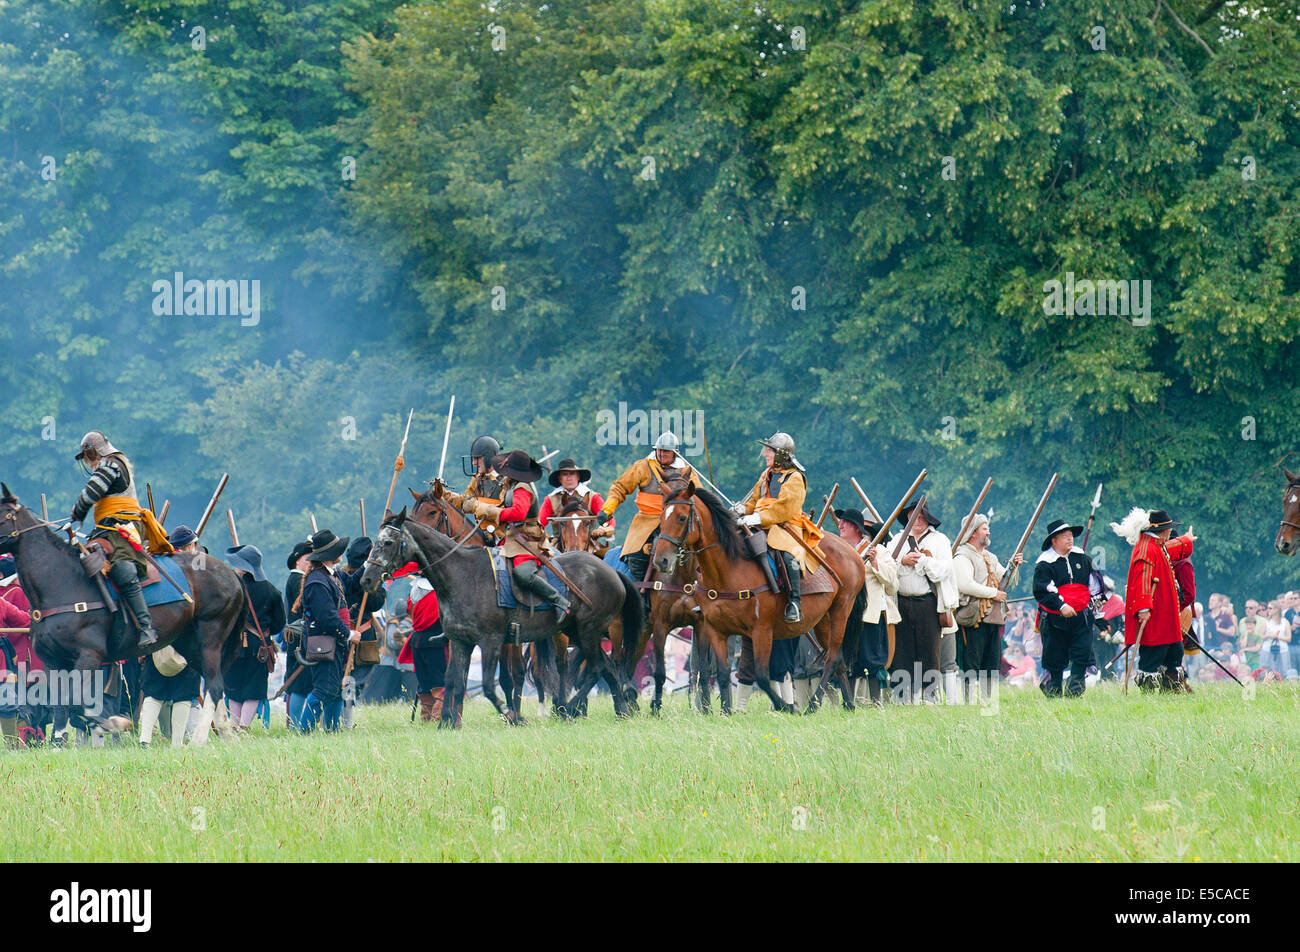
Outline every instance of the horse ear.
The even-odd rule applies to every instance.
[[[3,491],[3,498],[7,500],[16,499],[11,492],[7,484],[0,482],[0,487]]]
[[[444,485],[440,479],[436,479],[433,485],[433,494],[435,499],[442,499],[444,492]]]
[[[395,521],[396,525],[402,525],[406,521],[407,515],[407,508],[404,506],[400,512],[396,514]]]
[[[1300,478],[1284,467],[1283,467],[1283,472],[1289,483],[1296,483]],[[7,488],[5,490],[5,496],[9,495]]]
[[[690,498],[694,496],[696,487],[694,483],[688,482],[684,494],[686,498]]]
[[[415,501],[418,503],[420,499],[420,494],[413,489],[408,486],[408,491]]]

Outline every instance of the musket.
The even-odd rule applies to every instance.
[[[865,492],[857,481],[855,477],[851,477],[849,481],[862,500],[867,513],[871,518],[873,522],[879,523],[882,521],[880,515],[871,502]]]
[[[237,533],[236,526],[232,510],[229,507],[226,512],[229,530],[232,542],[232,546],[237,547],[240,545]]]
[[[1095,518],[1095,514],[1100,505],[1101,493],[1103,484],[1099,483],[1094,498],[1091,503],[1091,512],[1085,530],[1081,547],[1086,551],[1090,536],[1090,532]]]
[[[1007,564],[1011,567],[999,583],[998,591],[1003,592],[1015,570],[1015,564],[1016,557],[1020,556],[1057,483],[1059,477],[1059,473],[1054,473],[1020,539],[1019,543]]]
[[[366,521],[364,498],[359,500],[361,530],[362,537],[368,536]]]
[[[955,555],[959,546],[964,540],[967,532],[993,483],[993,478],[989,477],[969,513],[964,520],[956,537],[953,542],[951,554]]]
[[[922,494],[913,509],[910,517],[891,554],[894,560],[898,560],[902,549],[906,541],[911,535],[912,530],[925,505],[926,499],[926,494]]]
[[[869,540],[864,539],[856,548],[856,552],[860,555],[868,549],[878,544],[888,532],[889,526],[893,524],[928,474],[928,470],[922,469],[907,492],[901,499],[890,515],[889,519],[881,522],[881,526],[875,537]]]
[[[825,497],[825,502],[824,507],[820,515],[816,521],[816,527],[820,529],[828,514],[832,511],[832,507],[840,486],[839,482],[835,483],[829,496]]]
[[[165,500],[159,513],[158,514],[157,518],[160,525],[164,525],[170,508],[170,499]]]
[[[219,482],[217,487],[206,508],[195,530],[196,537],[200,537],[228,481],[229,477],[228,473],[224,473]]]
[[[48,515],[46,494],[42,493],[40,497],[41,511],[42,521],[48,522]]]
[[[452,421],[452,416],[454,412],[455,395],[453,394],[450,401],[449,410],[444,434],[444,438],[438,472],[436,477],[438,481],[442,481]],[[410,419],[408,415],[407,433],[409,433]],[[406,437],[404,436],[402,447],[404,449],[406,442]],[[491,461],[487,460],[489,466]],[[399,451],[399,459],[401,454]]]
[[[155,507],[151,486],[147,481],[146,485],[147,503],[150,513],[154,515],[156,519],[157,513]]]
[[[1207,651],[1201,643],[1196,638],[1190,630],[1183,634],[1188,639],[1201,651],[1203,655],[1211,660],[1240,686],[1244,687],[1241,681],[1230,671],[1215,657]]]

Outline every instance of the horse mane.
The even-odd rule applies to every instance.
[[[743,539],[735,522],[734,515],[716,494],[706,489],[696,487],[693,495],[702,503],[711,515],[719,544],[726,556],[734,562],[745,558]],[[681,496],[685,488],[670,493],[664,500],[665,505]]]

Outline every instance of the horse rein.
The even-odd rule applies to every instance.
[[[1291,482],[1283,493],[1284,499],[1287,494],[1300,489],[1300,482]],[[1283,519],[1281,522],[1279,532],[1282,527],[1289,527],[1300,531],[1300,524]]]

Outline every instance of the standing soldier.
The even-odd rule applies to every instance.
[[[594,516],[601,512],[604,502],[600,494],[590,489],[587,484],[592,475],[590,470],[579,467],[572,458],[565,458],[549,476],[549,482],[555,489],[545,497],[539,516],[539,522],[545,528],[553,517],[564,515],[568,510],[581,510],[582,514]],[[614,534],[615,524],[611,521],[606,524],[594,527],[589,535],[592,539],[609,537]],[[559,550],[560,532],[558,528],[551,535]]]
[[[494,467],[504,478],[502,485],[503,505],[493,505],[480,499],[468,502],[469,509],[474,515],[506,530],[502,554],[512,562],[512,576],[520,586],[541,598],[554,608],[561,626],[567,619],[571,610],[567,599],[547,582],[540,572],[540,560],[528,550],[545,552],[549,556],[553,555],[546,533],[539,522],[540,504],[535,484],[542,474],[542,467],[525,451],[515,450],[503,458],[499,457]]]
[[[1048,524],[1048,533],[1035,566],[1033,588],[1040,612],[1039,622],[1043,646],[1040,688],[1047,697],[1061,697],[1065,665],[1070,665],[1068,696],[1080,696],[1085,692],[1087,671],[1094,666],[1093,644],[1093,618],[1089,605],[1100,584],[1096,581],[1090,557],[1074,544],[1075,537],[1083,532],[1083,526],[1070,526],[1060,518]]]
[[[1006,596],[1000,586],[1007,570],[988,549],[990,532],[988,516],[976,513],[967,540],[958,547],[954,560],[955,576],[960,599],[955,618],[960,628],[964,654],[964,678],[968,686],[974,683],[973,700],[978,701],[981,688],[988,696],[999,677]],[[1017,554],[1012,563],[1013,568],[1023,563],[1023,558]]]
[[[650,549],[657,534],[665,489],[664,482],[686,479],[698,487],[701,483],[693,468],[678,454],[679,440],[671,431],[664,431],[656,440],[652,451],[648,456],[633,463],[612,484],[598,515],[598,522],[603,526],[610,524],[614,513],[627,497],[634,493],[637,512],[630,525],[622,549],[622,557],[634,582],[640,587],[647,574],[650,561]],[[649,606],[648,593],[642,588],[648,618]]]
[[[880,707],[883,703],[883,687],[888,681],[888,627],[900,621],[897,604],[898,566],[884,546],[870,546],[861,554],[866,570],[864,586],[855,602],[854,610],[861,612],[862,625],[856,658],[849,659],[851,677],[866,679],[870,702]],[[866,539],[874,538],[881,528],[880,524],[866,522],[863,513],[857,509],[835,510],[840,535],[856,549]],[[859,687],[854,683],[855,702]]]
[[[114,583],[139,625],[138,649],[156,644],[158,639],[139,582],[147,574],[147,562],[144,552],[145,540],[157,553],[166,554],[172,551],[165,531],[148,510],[141,507],[137,498],[133,478],[133,468],[125,454],[115,448],[101,431],[90,431],[83,438],[76,458],[89,476],[87,484],[74,505],[71,515],[72,522],[81,523],[92,509],[95,526],[90,538],[107,538],[112,546],[108,576]]]
[[[928,505],[923,507],[905,543],[898,564],[898,607],[900,619],[896,627],[895,652],[891,670],[899,679],[899,700],[910,704],[914,697],[928,703],[936,703],[941,661],[941,631],[940,614],[947,606],[940,604],[940,586],[950,583],[953,573],[950,539],[936,530],[942,522],[929,511]],[[917,502],[900,512],[899,521],[906,525]]]
[[[1171,560],[1190,558],[1195,537],[1190,533],[1171,539],[1176,524],[1166,511],[1136,508],[1121,522],[1110,527],[1133,546],[1125,595],[1125,641],[1127,646],[1138,645],[1136,684],[1144,691],[1162,690],[1179,692],[1188,690],[1183,662],[1183,642],[1177,586]]]
[[[735,507],[742,525],[767,530],[768,549],[779,553],[786,570],[789,584],[788,598],[784,618],[787,623],[798,623],[801,619],[801,577],[807,566],[807,549],[816,547],[823,533],[802,510],[807,488],[804,468],[793,455],[794,442],[791,436],[783,432],[778,432],[766,440],[758,440],[766,467],[748,496]]]

